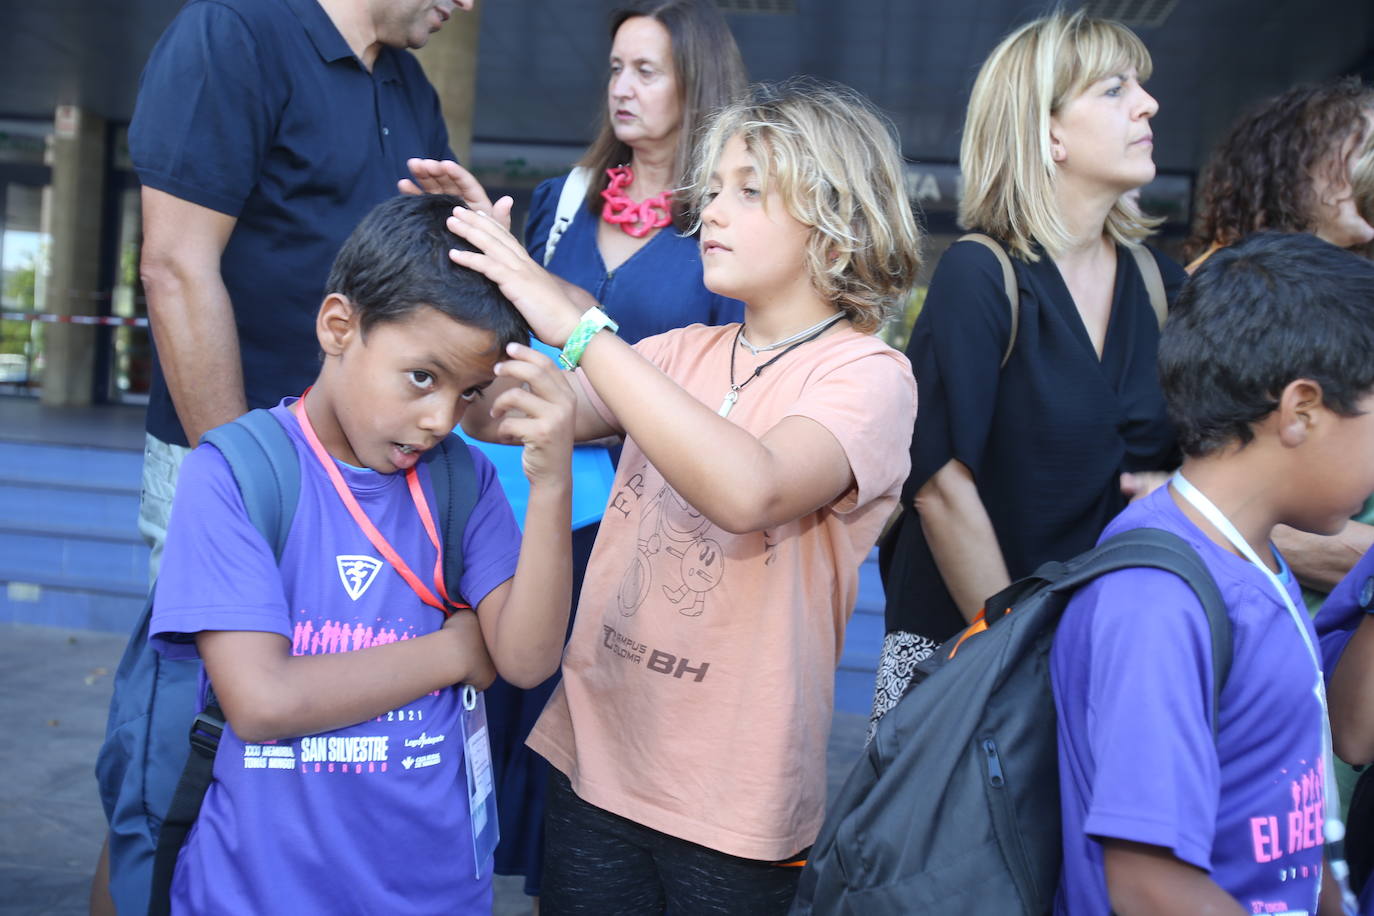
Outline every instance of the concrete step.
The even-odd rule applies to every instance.
[[[23,442],[0,439],[0,480],[10,483],[28,483],[49,486],[138,492],[141,476],[142,452],[133,450],[81,447]]]
[[[112,540],[138,539],[137,522],[139,499],[138,489],[75,486],[64,484],[25,482],[0,477],[0,530],[20,531],[27,530],[51,534],[67,532],[74,536]]]
[[[51,587],[23,581],[3,581],[7,573],[0,569],[0,622],[88,630],[127,635],[131,632],[145,605],[146,596],[118,595],[60,587]]]
[[[860,567],[859,585],[856,600],[855,614],[866,613],[882,616],[884,612],[885,598],[877,563],[876,547]]]
[[[856,613],[850,620],[846,628],[845,641],[841,656],[840,667],[875,672],[885,633],[885,623],[882,615],[862,614]]]
[[[0,582],[21,582],[125,596],[142,596],[147,590],[148,548],[136,539],[75,538],[66,532],[16,531],[0,530]]]
[[[841,668],[836,673],[834,711],[868,716],[871,712],[875,679],[875,671],[862,672]]]
[[[835,707],[837,711],[867,715],[871,710],[875,674],[885,632],[884,613],[885,599],[877,563],[877,550],[873,549],[860,567],[855,611],[846,627],[845,640],[835,680]]]
[[[129,633],[146,600],[148,551],[136,529],[142,454],[136,450],[62,445],[41,442],[0,440],[0,621]]]

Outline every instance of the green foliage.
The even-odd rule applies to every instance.
[[[880,329],[879,336],[897,350],[905,351],[909,338],[911,329],[924,303],[928,287],[924,286],[916,286],[911,292],[901,313],[890,320]]]
[[[7,309],[14,308],[20,311],[33,311],[36,300],[37,259],[32,257],[27,264],[8,272],[3,293],[3,302]]]
[[[36,300],[37,258],[30,258],[29,263],[8,272],[5,281],[1,301],[5,310],[34,311]],[[0,321],[0,354],[24,354],[28,351],[31,334],[31,323],[26,321]]]

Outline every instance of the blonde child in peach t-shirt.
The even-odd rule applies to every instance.
[[[578,304],[493,219],[458,210],[448,226],[483,252],[450,255],[497,282],[539,335],[578,367],[578,439],[625,435],[625,448],[586,577],[560,685],[528,742],[556,768],[548,807],[543,912],[786,912],[796,885],[797,863],[816,836],[824,812],[826,739],[833,708],[833,678],[857,590],[858,568],[893,508],[906,473],[917,395],[908,362],[872,333],[913,284],[920,261],[919,234],[904,193],[902,164],[890,128],[865,101],[847,90],[794,85],[724,109],[708,128],[690,192],[698,202],[705,285],[747,304],[744,324],[674,330],[631,347],[603,329],[607,316]],[[510,387],[493,401],[492,415],[520,408],[525,393]]]

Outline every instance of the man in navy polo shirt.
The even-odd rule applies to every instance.
[[[470,10],[474,0],[189,0],[159,40],[145,68],[129,133],[130,155],[142,185],[143,239],[141,270],[158,357],[150,393],[139,527],[153,549],[150,576],[155,577],[180,462],[205,431],[303,389],[319,371],[314,321],[331,264],[345,238],[373,206],[395,193],[411,159],[452,160],[438,97],[407,48],[420,48],[457,9]],[[109,907],[104,854],[91,891],[93,912]]]
[[[140,529],[152,545],[155,574],[179,460],[206,430],[303,389],[318,369],[313,320],[331,262],[348,233],[374,205],[395,193],[409,158],[452,159],[438,97],[407,48],[420,48],[457,8],[470,9],[473,0],[190,0],[157,43],[144,72],[129,136],[130,155],[142,185],[144,239],[141,269],[158,356],[150,394]]]

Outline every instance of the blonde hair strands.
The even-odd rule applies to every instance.
[[[1143,82],[1153,70],[1150,55],[1141,40],[1122,24],[1059,11],[1031,22],[1011,33],[993,50],[979,71],[971,93],[960,151],[960,165],[964,186],[957,219],[962,227],[985,231],[1007,243],[1013,254],[1027,261],[1037,260],[1036,242],[1053,257],[1066,251],[1072,240],[1059,212],[1054,193],[1058,170],[1051,153],[1050,121],[1063,105],[1100,79],[1134,68]],[[1105,230],[1115,241],[1130,245],[1139,244],[1160,221],[1146,217],[1125,201],[1119,201],[1108,214]]]
[[[822,296],[842,310],[855,328],[865,333],[876,331],[910,292],[921,265],[921,235],[905,192],[904,171],[893,128],[867,101],[850,89],[806,80],[756,88],[752,99],[727,106],[710,121],[701,140],[691,182],[684,195],[694,209],[697,230],[711,176],[727,141],[738,134],[757,163],[764,193],[775,186],[790,215],[811,229],[805,258],[811,281]]]

